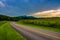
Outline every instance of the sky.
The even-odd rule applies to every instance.
[[[59,9],[60,7],[60,0],[0,0],[0,14],[3,14],[13,16],[21,16],[35,13],[36,12],[45,11],[46,10],[50,10]]]

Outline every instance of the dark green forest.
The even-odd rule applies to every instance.
[[[21,19],[35,19],[35,17],[31,16],[21,16],[13,17],[4,15],[0,15],[0,21],[17,21]]]
[[[41,19],[39,20],[44,19],[42,20],[47,19],[60,19],[60,17],[56,17],[48,18],[36,18],[32,16],[18,16],[14,17],[5,15],[0,15],[0,21],[18,21],[24,19],[22,20],[27,19],[38,19],[36,20]]]

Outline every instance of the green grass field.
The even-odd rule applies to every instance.
[[[0,26],[4,24],[5,23],[7,22],[5,21],[0,21]]]
[[[45,18],[41,19],[27,19],[18,21],[18,23],[25,25],[26,25],[34,27],[43,29],[53,31],[60,32],[60,19],[58,18]]]
[[[9,22],[3,21],[5,22],[1,21],[0,24],[0,40],[25,40],[25,38],[24,38],[18,33],[10,26]]]

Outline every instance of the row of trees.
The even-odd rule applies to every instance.
[[[5,21],[3,20],[8,21],[17,21],[21,19],[34,19],[36,17],[30,16],[23,16],[13,17],[4,15],[0,15],[0,21]]]
[[[5,21],[3,20],[8,21],[17,21],[19,19],[17,17],[13,17],[2,15],[0,15],[0,21]]]
[[[53,17],[55,18],[51,17],[53,18],[36,18],[32,16],[23,16],[13,17],[4,15],[0,15],[0,21],[5,21],[3,20],[10,21],[16,21],[24,19],[30,19],[34,20],[35,19],[39,20],[40,19],[40,20],[43,19],[43,20],[47,19],[51,20],[49,19],[56,19],[54,20],[59,19],[60,19],[60,17]]]

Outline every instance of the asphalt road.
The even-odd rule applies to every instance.
[[[23,25],[15,23],[16,22],[10,22],[10,23],[12,27],[13,28],[24,37],[28,40],[60,40],[60,33],[51,31],[45,30],[39,28],[35,28]]]

